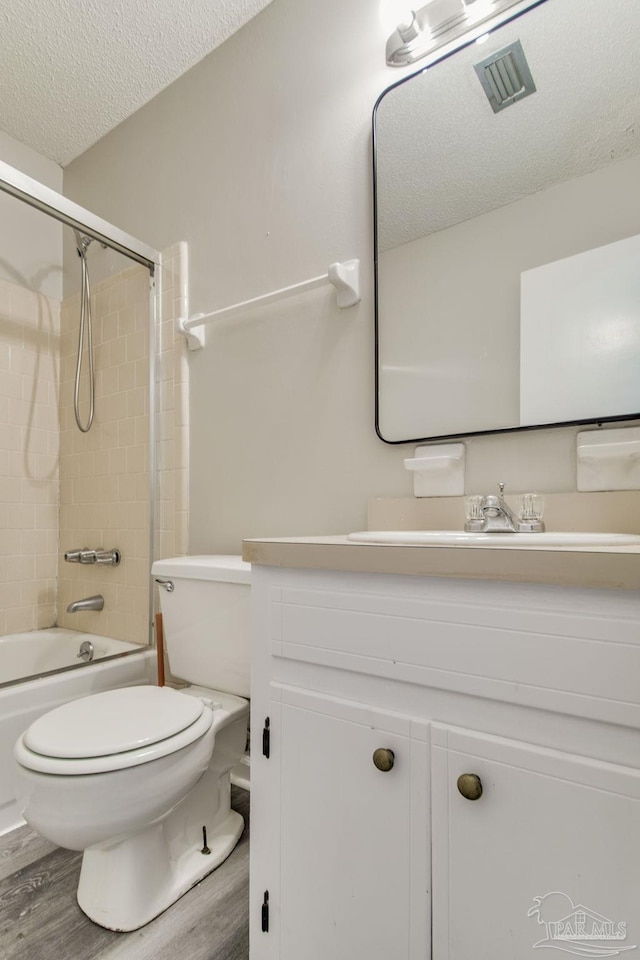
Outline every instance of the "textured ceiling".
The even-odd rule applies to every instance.
[[[271,2],[267,0],[1,0],[0,15],[0,127],[15,138],[62,165],[67,164],[213,50]]]
[[[549,187],[553,183],[569,180],[640,152],[640,19],[637,0],[551,0],[498,30],[482,45],[473,44],[386,94],[379,105],[376,122],[379,243],[380,251],[404,244]],[[472,65],[517,39],[521,40],[538,92],[494,115]]]

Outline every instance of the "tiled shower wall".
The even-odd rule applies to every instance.
[[[148,638],[149,528],[149,305],[149,272],[136,265],[96,285],[92,291],[96,373],[96,409],[94,425],[87,435],[76,428],[72,405],[79,303],[79,295],[64,300],[62,307],[61,368],[60,546],[58,624],[131,642],[146,643]],[[188,431],[188,400],[184,341],[173,333],[175,315],[186,305],[186,247],[179,244],[163,253],[162,292],[162,319],[157,346],[157,391],[156,556],[171,556],[186,552],[186,439]],[[119,548],[123,557],[119,567],[67,564],[61,559],[66,550],[85,547]],[[104,611],[69,614],[65,610],[70,601],[95,594],[104,595]]]
[[[79,293],[62,302],[60,379],[61,411],[60,458],[60,551],[58,585],[58,624],[133,642],[146,643],[148,618],[149,524],[149,272],[141,266],[133,266],[92,286],[93,337],[95,353],[95,418],[91,431],[82,434],[75,424],[73,397],[80,305]],[[122,560],[118,567],[64,563],[64,551],[83,547],[121,550]],[[104,596],[104,611],[67,614],[66,607],[71,601],[97,594]],[[86,421],[88,401],[81,402],[81,419]],[[87,380],[85,363],[82,382]]]
[[[72,409],[79,316],[79,295],[65,299],[62,305],[9,283],[0,282],[0,573],[0,635],[56,625],[145,644],[148,638],[149,516],[149,272],[136,265],[91,287],[96,371],[96,410],[94,424],[88,435],[78,431]],[[163,255],[163,321],[157,346],[158,368],[157,411],[157,557],[186,553],[187,515],[188,391],[184,340],[173,333],[173,319],[186,308],[186,245],[178,244]],[[84,547],[118,548],[122,554],[121,566],[88,566],[63,562],[64,551]],[[103,612],[67,614],[70,601],[101,593],[106,601]],[[82,404],[83,420],[87,411],[86,399]]]
[[[0,634],[22,632],[49,626],[55,621],[57,554],[58,457],[59,439],[58,404],[60,303],[16,284],[0,280]]]

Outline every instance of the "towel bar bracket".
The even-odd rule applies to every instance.
[[[201,349],[205,346],[205,329],[204,325],[196,325],[190,328],[186,326],[188,321],[184,318],[178,318],[175,322],[175,328],[177,333],[185,337],[188,349],[194,351]],[[197,314],[188,319],[192,322],[195,321],[206,315],[202,314]]]

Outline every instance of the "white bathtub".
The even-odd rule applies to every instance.
[[[18,737],[34,719],[63,702],[97,692],[117,687],[156,682],[156,652],[150,648],[60,628],[50,629],[0,638],[0,835],[24,822],[14,800],[13,745]],[[80,645],[85,639],[93,643],[95,660],[86,663],[77,658]]]

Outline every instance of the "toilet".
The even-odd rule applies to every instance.
[[[24,818],[35,830],[59,846],[84,851],[77,895],[79,906],[95,923],[112,930],[132,931],[149,922],[220,864],[232,852],[244,828],[243,818],[230,808],[230,773],[245,754],[249,707],[250,565],[235,556],[201,556],[155,561],[151,572],[159,586],[166,648],[172,675],[192,685],[178,690],[168,687],[138,686],[106,691],[68,702],[34,721],[13,748],[17,766],[18,797]]]

